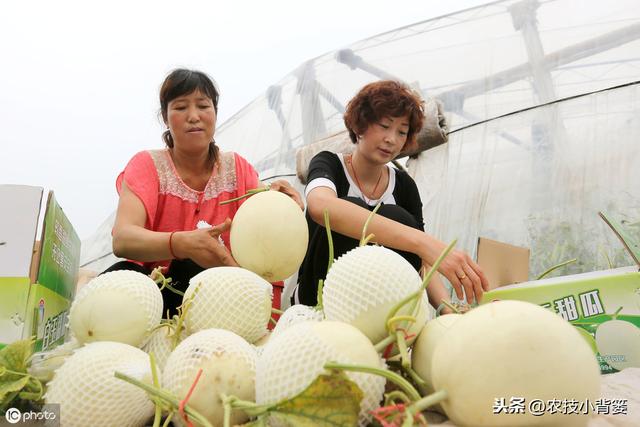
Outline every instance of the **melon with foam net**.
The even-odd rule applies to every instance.
[[[176,332],[168,325],[162,325],[155,329],[151,334],[149,339],[142,349],[148,354],[153,354],[157,366],[160,371],[163,371],[169,356],[174,351],[174,343],[178,344],[187,337],[185,330],[181,331],[179,339],[175,336]]]
[[[527,409],[523,413],[495,414],[493,409],[496,399],[505,399],[508,406],[511,398],[523,398],[526,405],[534,399],[586,402],[595,402],[600,392],[600,368],[589,346],[573,326],[556,314],[538,305],[520,301],[498,301],[472,309],[451,326],[435,348],[431,367],[434,390],[444,390],[448,396],[441,404],[446,413],[455,424],[461,426],[511,426],[550,425],[575,426],[586,425],[589,416],[547,412],[538,417]]]
[[[285,310],[278,320],[277,323],[272,332],[272,336],[276,336],[288,328],[295,324],[306,321],[321,321],[323,318],[322,312],[313,307],[300,304],[295,304]]]
[[[304,258],[308,243],[308,226],[303,212],[295,201],[288,196],[278,191],[265,191],[252,196],[243,203],[234,216],[230,232],[230,243],[233,256],[240,266],[256,273],[270,282],[283,280],[289,277],[298,270]]]
[[[155,282],[149,277],[139,272],[127,270],[109,272],[96,277],[81,288],[74,300],[70,309],[69,324],[71,331],[80,343],[87,343],[97,341],[113,341],[125,343],[138,347],[143,345],[148,338],[153,328],[159,324],[162,316],[163,301],[161,292]]]
[[[190,406],[201,414],[213,425],[223,426],[224,407],[219,394],[233,395],[243,400],[253,401],[255,394],[255,373],[256,353],[252,346],[239,336],[230,331],[219,329],[209,329],[193,334],[180,343],[168,358],[163,375],[165,388],[177,396],[180,400],[185,398],[195,379],[199,370],[202,369],[202,373],[188,402]],[[249,417],[241,411],[235,409],[231,414],[231,425],[243,424]],[[183,425],[182,420],[176,416],[172,421],[178,425]]]
[[[421,288],[422,280],[418,273],[409,262],[396,252],[380,246],[370,245],[355,248],[338,258],[333,264],[327,275],[323,289],[323,308],[326,319],[349,323],[361,330],[374,344],[387,337],[386,319],[389,312],[398,302]],[[424,291],[419,301],[416,320],[410,327],[406,335],[416,337],[430,316],[427,295]],[[411,315],[412,303],[405,305],[397,315]]]
[[[346,323],[327,321],[305,321],[291,326],[269,340],[258,359],[256,370],[256,403],[261,404],[270,404],[295,397],[310,385],[320,374],[328,373],[323,366],[328,362],[362,365],[377,368],[384,368],[384,363],[367,337],[354,327]],[[361,373],[347,372],[347,376],[358,385],[364,395],[360,404],[359,425],[364,427],[371,419],[370,411],[378,407],[384,391],[385,379],[376,375]]]
[[[251,343],[256,341],[265,335],[271,314],[272,300],[272,285],[256,274],[248,270],[238,267],[215,267],[203,271],[192,278],[190,284],[185,293],[183,301],[191,301],[184,321],[189,334],[212,328],[226,329],[232,331]]]
[[[54,374],[54,378],[48,383],[45,398],[46,404],[60,404],[61,425],[71,427],[94,427],[129,426],[133,427],[145,425],[153,415],[154,405],[144,390],[115,377],[114,373],[118,371],[145,383],[152,384],[152,376],[149,356],[140,349],[123,343],[105,341],[90,343],[75,351]]]

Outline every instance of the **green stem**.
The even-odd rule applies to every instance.
[[[414,316],[418,314],[413,312],[419,307],[420,296],[421,297],[432,277],[439,267],[441,263],[453,248],[457,242],[457,240],[453,240],[444,250],[437,259],[425,277],[420,288],[415,292],[409,295],[396,304],[390,311],[387,316],[387,324],[391,318],[395,317],[398,311],[403,307],[410,302],[414,303],[411,311]]]
[[[274,314],[281,315],[285,312],[283,311],[272,307],[271,309],[271,313]]]
[[[154,354],[155,353],[151,352],[149,354],[152,376],[152,382],[155,387],[160,388],[159,380],[157,373],[157,367]],[[153,427],[159,427],[160,425],[162,412],[162,408],[159,400],[154,398],[155,410],[154,418]]]
[[[443,299],[440,305],[437,310],[437,314],[440,315],[440,313],[443,307],[446,307],[453,311],[456,314],[460,314],[460,310],[448,301],[444,300]]]
[[[179,315],[176,324],[175,331],[176,329],[174,338],[172,342],[172,351],[176,348],[180,341],[184,320],[186,316],[192,302],[194,298],[197,293],[199,288],[197,288],[194,293],[190,298],[185,301],[183,299],[183,303],[178,309]]]
[[[184,296],[184,293],[174,288],[169,284],[173,279],[165,277],[161,271],[161,267],[156,267],[149,276],[154,280],[156,284],[161,284],[160,288],[161,292],[165,288],[179,295]]]
[[[415,413],[421,412],[438,403],[444,400],[448,397],[448,393],[444,390],[440,390],[418,400],[411,404],[410,408],[415,411]]]
[[[332,236],[328,209],[324,209],[323,213],[325,228],[327,233],[329,252],[329,256],[328,263],[327,272],[331,269],[334,259],[334,248]]]
[[[44,390],[42,383],[40,380],[30,375],[29,374],[29,379],[27,384],[23,389],[17,392],[21,398],[27,400],[39,401],[42,397]],[[22,390],[28,389],[30,385],[34,386],[36,390],[35,392],[27,392]]]
[[[404,404],[408,404],[411,403],[410,399],[402,392],[398,390],[395,390],[385,394],[385,399],[384,406],[388,406],[393,405],[395,400],[399,400],[403,402]]]
[[[397,316],[393,317],[387,321],[387,325],[386,325],[388,332],[393,333],[394,329],[394,324],[401,321],[408,321],[415,322],[416,318],[414,316],[404,315],[400,315],[402,316]]]
[[[391,334],[390,334],[378,343],[374,345],[374,347],[378,353],[382,352],[386,349],[388,345],[392,344],[395,340],[395,336]]]
[[[5,396],[0,407],[0,410],[4,411],[5,413],[9,406],[18,395],[19,395],[20,391],[10,392],[7,396]]]
[[[411,366],[411,360],[409,356],[408,351],[407,344],[405,338],[405,332],[397,329],[396,334],[396,340],[400,355],[401,355],[401,365],[404,369]]]
[[[172,292],[176,294],[184,297],[184,292],[181,291],[176,289],[169,284],[169,281],[172,279],[168,279],[170,280],[163,284],[163,288],[165,288]]]
[[[224,412],[223,427],[231,427],[230,425],[231,411],[232,410],[231,405],[228,401],[223,401]]]
[[[271,317],[269,319],[269,323],[273,324],[274,326],[277,325],[277,321]]]
[[[577,257],[572,259],[568,260],[553,266],[538,276],[536,280],[540,280],[555,270],[567,265],[573,263],[577,261]]]
[[[612,316],[612,319],[615,320],[616,320],[619,314],[623,309],[623,306],[620,307],[616,310]]]
[[[4,372],[7,373],[15,375],[24,376],[30,376],[30,374],[25,372],[21,372],[15,371],[5,368],[4,367]]]
[[[323,293],[324,281],[320,278],[318,282],[317,299],[317,305],[314,307],[318,310],[324,315],[323,302]]]
[[[171,334],[175,329],[175,325],[169,321],[166,321],[162,320],[159,324],[155,326],[150,330],[149,335],[153,334],[155,331],[164,328],[168,328],[169,330],[167,334],[167,337],[171,336]]]
[[[361,242],[360,246],[364,246],[368,244],[375,236],[375,234],[371,233],[365,238]]]
[[[408,408],[405,411],[405,419],[401,427],[413,427],[414,423],[414,415],[412,411]]]
[[[601,251],[605,258],[607,262],[609,269],[614,269],[613,264],[610,258],[604,248],[601,248]]]
[[[382,202],[383,201],[380,201],[369,215],[363,227],[361,240],[359,246],[365,246],[368,241],[371,237],[366,238],[366,232],[369,225],[369,224],[381,206]]]
[[[162,427],[169,427],[169,422],[170,424],[172,417],[173,419],[174,411],[170,412],[164,422]]]
[[[278,404],[257,405],[255,402],[242,400],[232,395],[231,396],[221,393],[220,397],[224,405],[228,404],[231,409],[237,409],[241,410],[251,417],[257,417],[265,413]]]
[[[403,367],[403,369],[416,384],[419,387],[425,387],[426,385],[426,381],[420,377],[416,371],[411,368],[413,367]]]
[[[114,375],[117,378],[130,383],[144,390],[151,395],[164,400],[177,409],[180,405],[180,401],[173,395],[161,389],[158,389],[150,385],[122,373],[116,371]],[[205,427],[213,427],[205,417],[188,405],[184,405],[184,409],[187,415]]]
[[[324,369],[334,369],[346,371],[366,373],[377,375],[383,377],[397,385],[408,396],[411,401],[416,401],[420,400],[420,394],[407,380],[398,374],[384,369],[377,368],[358,365],[351,365],[332,362],[329,362],[324,365]]]
[[[248,190],[244,195],[224,201],[218,204],[221,206],[249,197],[253,195],[264,191],[268,191],[270,189],[270,186]]]

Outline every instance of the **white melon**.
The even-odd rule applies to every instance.
[[[183,301],[188,301],[193,297],[184,320],[188,334],[211,328],[227,329],[239,335],[252,344],[266,334],[269,320],[271,316],[272,298],[272,285],[256,274],[248,270],[238,267],[215,267],[203,271],[192,278],[185,294]]]
[[[103,341],[88,344],[78,350],[56,371],[53,379],[47,385],[45,404],[60,404],[61,425],[68,427],[103,427],[122,426],[139,427],[150,421],[156,408],[144,390],[114,376],[114,372],[120,372],[145,383],[152,384],[151,366],[149,356],[140,349],[123,343]]]
[[[304,258],[308,243],[308,226],[303,212],[295,201],[283,193],[276,191],[265,191],[249,197],[239,208],[233,219],[230,232],[230,243],[233,256],[240,266],[256,273],[270,282],[280,281],[286,279],[298,270]]]
[[[82,287],[75,298],[70,309],[69,319],[71,332],[82,343],[98,341],[113,341],[125,343],[138,347],[144,344],[153,328],[160,323],[162,315],[163,301],[161,292],[155,282],[149,277],[139,272],[127,270],[109,272],[98,276]]]
[[[192,385],[200,368],[202,373],[188,403],[195,410],[205,417],[212,425],[219,426],[223,425],[224,409],[220,394],[232,395],[244,400],[254,401],[255,391],[255,364],[257,355],[252,346],[239,336],[230,331],[219,329],[211,329],[201,331],[188,337],[180,343],[168,358],[163,375],[165,388],[174,394],[180,399],[184,399]],[[243,424],[249,417],[241,411],[233,410],[231,417],[231,425]],[[183,426],[182,420],[176,416],[172,422]]]

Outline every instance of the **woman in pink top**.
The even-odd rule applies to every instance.
[[[259,185],[257,173],[245,159],[233,152],[221,152],[215,143],[214,137],[219,94],[210,78],[202,72],[183,69],[176,69],[168,75],[160,90],[161,114],[167,129],[162,135],[167,148],[139,152],[129,162],[115,183],[120,196],[113,231],[113,251],[116,256],[129,259],[115,264],[105,271],[129,269],[149,274],[153,268],[160,266],[169,268],[166,275],[172,278],[172,286],[184,292],[191,277],[206,268],[237,265],[230,252],[229,231],[231,221],[244,199],[220,206],[221,202],[240,196]],[[303,208],[301,197],[285,180],[271,183],[271,188],[289,195]],[[174,313],[182,298],[174,293],[163,290],[164,309]],[[196,227],[201,220],[215,226],[205,228]]]

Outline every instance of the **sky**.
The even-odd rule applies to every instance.
[[[485,3],[479,0],[328,0],[317,2],[287,0],[167,1],[27,1],[1,1],[0,11],[0,184],[36,185],[52,191],[81,239],[89,238],[117,207],[115,179],[132,155],[141,150],[161,148],[163,127],[158,117],[158,89],[168,72],[177,67],[200,69],[214,78],[221,92],[218,116],[218,126],[294,69],[307,60],[383,32]]]

